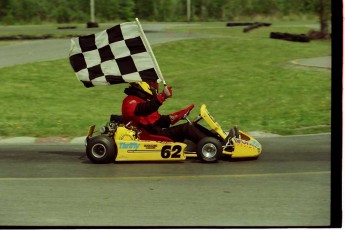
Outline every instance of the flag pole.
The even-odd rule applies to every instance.
[[[167,85],[157,62],[153,52],[150,45],[142,28],[138,18],[136,18],[136,22],[139,28],[139,31],[143,40],[145,48],[149,51],[148,52],[151,56],[153,60],[153,63],[158,75],[159,79],[162,80],[162,81],[165,87]]]

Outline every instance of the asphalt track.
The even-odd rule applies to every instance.
[[[48,40],[44,40],[26,41],[6,46],[0,46],[0,68],[3,67],[49,60],[55,60],[64,58],[68,58],[70,46],[70,39],[50,39]],[[180,24],[143,24],[143,29],[148,32],[146,34],[148,40],[151,45],[184,39],[189,39],[205,37],[213,37],[216,35],[198,34],[188,31],[183,33],[174,33],[170,32],[170,27],[178,27]],[[296,65],[316,67],[330,69],[331,67],[331,59],[330,55],[325,57],[320,57],[305,59],[291,60],[291,63]],[[313,24],[309,26],[313,29]],[[186,27],[186,24],[182,25]],[[47,31],[48,34],[51,31]]]
[[[70,39],[49,39],[45,40],[24,41],[5,46],[0,46],[0,68],[3,67],[36,62],[43,61],[54,60],[66,58],[68,60],[69,51],[70,47]],[[153,45],[165,42],[174,41],[182,39],[191,39],[201,37],[209,37],[212,35],[206,35],[191,33],[171,33],[169,30],[169,25],[155,25],[147,24],[143,26],[143,30],[148,31],[146,34],[148,40],[151,45]],[[91,30],[90,33],[94,33],[92,31],[96,32],[97,31]],[[76,30],[75,33],[79,33]]]
[[[263,138],[259,139],[265,149],[258,160],[234,161],[223,160],[215,164],[208,164],[193,160],[170,163],[149,162],[145,163],[131,162],[101,165],[91,164],[85,155],[84,146],[80,144],[51,145],[47,144],[0,144],[0,185],[1,189],[0,204],[0,226],[103,226],[130,227],[161,226],[225,227],[254,226],[259,227],[286,226],[293,227],[330,226],[330,134],[314,135]]]
[[[293,227],[330,226],[331,185],[331,167],[330,134],[317,135],[258,138],[264,149],[258,160],[240,161],[221,161],[216,164],[204,164],[194,160],[172,163],[127,163],[100,165],[91,164],[86,158],[83,144],[20,144],[16,143],[0,145],[0,186],[1,190],[0,203],[0,226],[83,226],[87,227],[100,226],[132,226],[141,227],[150,226],[237,227],[241,226],[284,227]],[[15,65],[39,61],[60,59],[68,56],[69,40],[31,41],[0,47],[0,67]],[[189,34],[173,34],[165,33],[149,33],[148,38],[151,44],[194,37]]]

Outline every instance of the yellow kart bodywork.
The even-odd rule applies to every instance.
[[[232,138],[232,144],[233,146],[232,151],[229,151],[223,150],[223,154],[229,155],[233,158],[249,158],[254,157],[252,158],[258,157],[262,150],[262,147],[260,143],[254,138],[248,134],[241,130],[239,130],[239,138],[236,137]],[[207,106],[203,104],[201,107],[200,111],[200,115],[206,122],[211,128],[213,130],[223,139],[226,140],[224,139],[228,136],[227,135],[223,130],[220,125],[219,125],[208,111],[206,107]]]
[[[124,126],[118,126],[113,138],[116,148],[115,161],[179,161],[187,159],[184,151],[187,145],[185,143],[175,142],[149,141],[143,140],[139,140],[135,129],[127,128]],[[94,132],[95,127],[94,125],[89,128],[87,139],[90,139]]]
[[[156,160],[163,161],[176,161],[185,160],[186,158],[184,151],[186,144],[182,143],[172,142],[145,141],[117,141],[118,149],[117,158],[116,156],[116,161],[158,161]]]
[[[238,138],[234,137],[232,141],[233,143],[233,149],[235,149],[231,152],[223,151],[223,153],[227,155],[231,155],[232,158],[255,158],[259,156],[262,150],[262,147],[260,143],[255,139],[248,134],[240,130],[240,138]]]
[[[233,158],[257,158],[262,151],[262,147],[260,143],[248,134],[238,129],[238,135],[229,138],[228,136],[207,110],[206,105],[201,105],[199,116],[192,122],[196,125],[202,118],[210,126],[211,130],[209,131],[210,137],[205,138],[199,142],[196,151],[185,151],[187,146],[185,143],[148,140],[139,140],[138,135],[141,131],[132,126],[118,123],[114,124],[107,123],[100,135],[95,135],[95,125],[89,127],[89,129],[86,140],[87,155],[89,159],[95,163],[108,163],[111,161],[182,161],[189,157],[199,157],[202,161],[211,162],[216,162],[221,154],[225,155],[229,155]],[[189,122],[189,118],[185,117]]]
[[[118,127],[115,135],[114,136],[114,140],[117,146],[117,154],[116,161],[154,161],[158,160],[167,161],[185,160],[186,158],[184,151],[186,144],[177,142],[167,142],[151,141],[147,141],[139,140],[136,136],[136,132],[125,127]]]

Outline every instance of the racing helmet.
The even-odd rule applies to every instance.
[[[157,95],[158,85],[158,83],[154,82],[131,82],[130,85],[135,88],[149,95],[154,96],[152,95]]]

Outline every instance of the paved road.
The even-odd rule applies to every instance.
[[[330,134],[322,135],[261,138],[264,149],[262,156],[256,161],[221,162],[217,164],[202,164],[195,161],[189,161],[177,163],[127,163],[103,165],[90,164],[84,153],[84,147],[79,144],[54,145],[44,144],[32,144],[28,145],[8,144],[0,144],[0,186],[1,190],[0,203],[0,226],[7,226],[225,226],[326,226],[330,224]],[[31,41],[0,47],[0,67],[39,61],[67,58],[69,47],[69,39],[55,40]],[[173,34],[165,32],[146,33],[151,44],[196,36],[188,34]]]
[[[3,67],[49,60],[55,60],[64,58],[68,58],[70,43],[70,39],[51,39],[49,40],[45,40],[27,41],[6,46],[0,46],[0,68]],[[169,32],[169,28],[179,26],[179,24],[143,24],[143,28],[146,32],[146,35],[151,45],[183,39],[190,39],[199,37],[203,37],[216,36],[212,35],[189,33],[173,33]],[[304,66],[310,66],[324,68],[331,68],[331,59],[330,55],[325,57],[320,57],[305,59],[292,60],[292,63]],[[90,30],[89,34],[98,31],[96,30]],[[182,24],[185,28],[186,24]],[[80,31],[85,33],[85,30]]]
[[[2,67],[37,62],[41,61],[54,60],[65,58],[67,59],[68,57],[70,46],[70,39],[50,39],[48,40],[44,40],[26,41],[6,46],[0,46],[0,68]],[[200,37],[208,37],[208,35],[195,34],[185,33],[172,33],[165,30],[168,25],[159,25],[149,24],[143,27],[145,31],[149,31],[145,34],[151,45],[172,41],[183,39],[188,39]]]
[[[125,163],[101,165],[90,164],[84,153],[84,146],[71,144],[63,145],[0,145],[0,186],[1,190],[0,203],[0,225],[19,226],[163,226],[319,226],[326,226],[330,224],[330,134],[263,138],[258,140],[264,145],[264,151],[258,160],[244,161],[222,161],[217,164],[205,164],[192,160],[174,163]]]
[[[323,57],[319,57],[303,59],[297,59],[292,61],[293,64],[310,67],[316,67],[320,68],[331,69],[332,67],[332,57],[330,56],[325,56]]]

